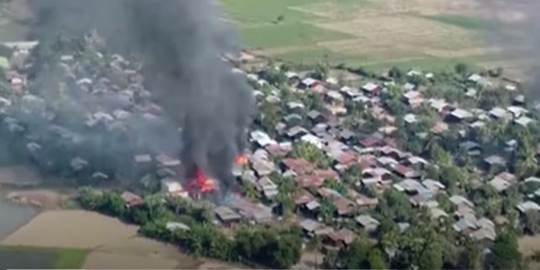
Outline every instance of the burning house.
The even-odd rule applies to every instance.
[[[195,177],[188,183],[187,188],[188,192],[194,199],[198,199],[205,194],[210,194],[216,191],[218,187],[215,180],[205,175],[201,169],[197,168],[195,171]],[[242,166],[248,162],[248,160],[246,156],[242,154],[235,156],[234,163],[235,166]]]
[[[0,93],[3,125],[2,136],[6,136],[14,153],[39,153],[39,166],[47,167],[48,172],[72,176],[82,181],[91,181],[96,172],[100,172],[103,179],[135,181],[142,175],[150,175],[158,180],[168,177],[187,180],[186,190],[195,195],[233,188],[236,180],[231,172],[233,164],[246,163],[245,156],[233,161],[234,157],[246,147],[246,133],[255,109],[252,92],[244,77],[230,72],[231,63],[222,61],[219,56],[234,51],[234,46],[222,46],[221,41],[231,39],[229,33],[216,29],[214,24],[193,16],[200,7],[207,14],[213,9],[201,1],[162,1],[151,4],[147,1],[122,1],[121,6],[111,2],[93,3],[65,1],[66,5],[54,5],[57,12],[53,23],[47,18],[36,18],[35,33],[40,37],[59,32],[58,25],[67,26],[66,34],[51,42],[41,42],[29,53],[23,74],[12,71],[6,72],[10,93]],[[144,13],[150,17],[143,19],[128,16],[113,26],[91,17],[88,21],[74,16],[86,16],[97,10],[106,10],[112,14],[125,12],[128,4],[132,12],[158,9],[171,17],[165,19],[161,12]],[[124,48],[145,60],[129,60],[112,52],[126,52]],[[182,24],[170,24],[170,18],[182,18]],[[187,29],[207,34],[193,36]],[[148,30],[153,25],[164,32]],[[54,52],[44,59],[43,51]],[[67,5],[72,12],[61,12]],[[184,14],[167,13],[173,9]],[[73,24],[73,20],[86,23]],[[166,23],[172,27],[160,27]],[[213,19],[220,16],[208,15]],[[165,37],[156,39],[157,35]]]

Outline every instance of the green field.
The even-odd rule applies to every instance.
[[[379,24],[385,25],[384,16],[389,16],[382,5],[375,5],[388,0],[220,0],[227,17],[238,29],[245,47],[255,49],[258,54],[285,61],[308,63],[325,62],[378,69],[382,67],[401,66],[411,64],[429,68],[435,68],[453,65],[456,61],[489,58],[489,55],[469,55],[452,58],[440,58],[418,50],[426,46],[426,50],[439,52],[449,50],[470,50],[470,44],[476,44],[477,40],[465,40],[490,27],[489,23],[473,17],[442,13],[428,16],[406,11],[396,13],[403,21],[403,25],[395,25],[407,31],[408,21],[412,20],[410,32],[420,36],[416,39],[402,41],[389,39],[396,34],[391,29],[387,34],[354,21],[363,17],[361,12],[365,11],[377,21],[377,13],[383,14]],[[451,33],[443,36],[438,44],[425,35],[436,34],[442,27],[448,32],[455,31],[462,36],[453,37]],[[369,44],[362,48],[364,40],[383,39],[380,46],[387,48],[389,52],[381,52],[381,49]],[[342,22],[350,19],[350,24],[345,23],[343,28],[330,26],[333,22]],[[345,52],[340,50],[339,44],[333,46],[341,41],[348,42],[348,48]],[[459,44],[463,44],[463,48],[448,47],[448,41]],[[464,37],[463,32],[470,32],[469,37]],[[425,25],[426,29],[417,29]],[[407,51],[408,47],[416,50]],[[319,25],[330,25],[324,28]],[[462,29],[461,32],[451,29]],[[357,46],[354,41],[358,40]],[[412,44],[406,42],[417,42]]]
[[[88,251],[75,249],[53,248],[18,247],[4,246],[0,246],[0,269],[81,269]]]
[[[465,16],[452,14],[437,14],[439,15],[423,16],[426,18],[436,21],[457,26],[460,27],[471,30],[488,30],[490,27],[490,22],[482,19]]]
[[[307,22],[324,19],[318,16],[294,9],[296,8],[324,2],[323,0],[222,0],[223,8],[226,13],[235,23],[238,28],[245,46],[252,48],[273,48],[285,46],[293,46],[314,44],[315,42],[350,38],[351,36],[344,33],[320,28]],[[339,5],[344,5],[356,2],[361,2],[364,0],[341,0],[344,2]]]
[[[393,14],[389,14],[387,9],[389,0],[219,0],[224,11],[226,20],[233,23],[240,33],[244,47],[255,50],[257,54],[286,61],[309,63],[327,62],[333,64],[345,64],[357,67],[375,68],[405,65],[409,63],[429,68],[454,64],[456,58],[471,59],[491,57],[487,55],[467,54],[467,50],[479,43],[461,32],[471,32],[470,36],[477,35],[479,31],[489,30],[489,23],[471,16],[448,14],[443,12],[433,15],[422,15],[414,11],[397,11]],[[0,27],[0,41],[13,41],[23,39],[28,29],[18,23],[2,23]],[[454,57],[434,57],[434,55],[452,55],[453,50],[466,52]],[[392,22],[393,17],[400,19]],[[399,0],[405,3],[411,0]],[[458,32],[454,37],[452,31]],[[412,38],[406,38],[409,33]]]
[[[251,47],[258,48],[271,48],[287,46],[309,45],[319,41],[349,38],[349,35],[335,31],[327,30],[305,23],[297,22],[273,25],[267,25],[256,27],[245,28],[241,30],[244,43]]]

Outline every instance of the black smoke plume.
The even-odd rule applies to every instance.
[[[179,154],[189,176],[192,176],[194,168],[199,168],[206,174],[219,180],[220,188],[227,191],[235,184],[231,171],[234,157],[244,150],[246,142],[246,129],[250,122],[254,109],[251,91],[242,76],[232,73],[230,65],[221,59],[226,53],[237,53],[239,49],[234,31],[221,21],[218,3],[212,0],[95,0],[91,1],[75,0],[28,0],[36,15],[32,35],[41,40],[47,39],[61,32],[67,35],[82,35],[94,29],[104,38],[107,46],[111,50],[138,57],[144,63],[145,85],[156,97],[166,113],[167,120],[181,127],[181,136],[182,148]],[[155,140],[160,141],[165,137],[156,135]]]

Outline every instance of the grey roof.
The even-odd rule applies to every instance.
[[[309,232],[312,232],[321,227],[321,224],[315,220],[307,219],[300,222],[299,225],[301,228]]]
[[[430,211],[430,213],[432,217],[437,219],[443,217],[447,217],[448,215],[445,211],[439,208],[431,208]]]
[[[497,118],[505,118],[509,117],[509,115],[508,111],[504,109],[499,107],[495,107],[489,111],[489,114]]]
[[[319,207],[320,207],[320,206],[319,202],[315,201],[312,201],[306,204],[306,208],[310,209],[308,210],[313,210]]]
[[[456,117],[463,119],[465,118],[469,118],[473,117],[473,114],[465,110],[458,108],[454,110],[450,113]]]
[[[482,228],[470,234],[470,237],[475,240],[480,241],[485,240],[489,240],[493,241],[496,237],[496,233],[494,228]]]
[[[502,157],[497,155],[491,155],[485,159],[486,162],[492,165],[504,165],[506,164],[506,160]]]
[[[368,226],[376,226],[380,225],[380,222],[374,218],[369,215],[361,215],[355,218],[355,220],[360,224],[365,227]]]
[[[450,197],[450,201],[455,205],[459,205],[463,204],[469,206],[473,206],[473,203],[469,201],[469,200],[462,196],[458,195],[454,195]]]
[[[233,210],[227,207],[221,206],[219,207],[217,207],[214,211],[217,216],[222,220],[226,221],[235,220],[241,219],[241,216]]]
[[[521,203],[517,206],[518,210],[522,212],[526,212],[530,210],[533,210],[540,211],[540,206],[536,203],[532,201],[528,201]]]
[[[474,228],[476,227],[475,224],[466,219],[462,219],[455,223],[454,222],[453,228],[455,231],[460,232],[466,229]]]

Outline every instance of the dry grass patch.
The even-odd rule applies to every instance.
[[[473,0],[451,0],[453,1],[445,0],[407,0],[403,1],[397,0],[391,0],[382,2],[403,2],[403,5],[407,6],[411,11],[418,12],[424,15],[449,14],[471,15],[475,15],[478,11],[482,9],[482,5],[478,2]]]
[[[368,7],[373,3],[367,0],[359,0],[353,1],[349,0],[348,3],[337,3],[334,1],[320,2],[301,6],[291,7],[289,8],[291,9],[319,17],[324,20],[324,19],[328,20],[329,19],[333,21],[340,20],[349,20],[357,17],[359,13],[363,13],[372,9]]]
[[[351,40],[346,40],[318,43],[338,53],[357,54],[363,55],[392,57],[410,57],[422,55],[427,51],[432,50],[442,54],[449,53],[456,50],[476,47],[475,39],[473,34],[461,28],[410,15],[401,14],[390,16],[369,16],[347,21],[343,21],[324,23],[317,23],[317,26],[337,31],[341,31],[357,37],[357,39]]]
[[[463,58],[473,56],[480,56],[492,54],[500,52],[500,49],[494,48],[488,48],[478,47],[476,48],[463,49],[453,50],[446,50],[430,49],[424,50],[426,54],[432,56],[442,58]]]
[[[362,56],[373,59],[381,59],[396,58],[418,56],[422,56],[424,53],[422,49],[417,47],[402,43],[394,44],[388,44],[384,42],[370,42],[363,38],[350,40],[319,43],[319,45],[329,49],[333,52],[342,54]]]
[[[91,212],[75,210],[68,210],[64,211],[55,211],[45,212],[39,215],[27,224],[3,240],[0,244],[4,245],[19,246],[50,247],[65,248],[92,249],[109,242],[128,238],[136,235],[137,231],[137,227],[124,224],[118,220],[95,213]]]

